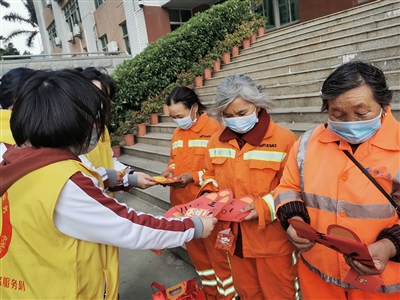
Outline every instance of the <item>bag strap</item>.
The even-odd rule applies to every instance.
[[[159,290],[159,291],[163,291],[166,290],[165,286],[156,282],[152,282],[151,285],[150,285],[153,291],[153,293],[155,293],[157,292],[153,289],[155,288]]]
[[[343,151],[345,154],[363,173],[379,190],[388,200],[394,207],[395,208],[397,213],[400,215],[400,208],[395,202],[392,198],[381,186],[365,169],[354,157],[354,156],[350,154],[348,150],[343,150]]]

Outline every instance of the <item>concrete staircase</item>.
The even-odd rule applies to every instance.
[[[325,78],[337,67],[343,63],[355,59],[369,62],[385,71],[390,88],[394,91],[393,115],[400,121],[400,0],[377,1],[335,14],[270,32],[261,37],[248,49],[240,51],[240,55],[232,59],[231,63],[222,66],[221,71],[214,73],[212,79],[206,80],[204,87],[195,89],[203,103],[210,104],[214,101],[218,84],[228,75],[240,73],[244,73],[259,81],[266,91],[275,101],[275,106],[271,114],[272,120],[295,132],[298,136],[308,129],[325,122],[327,118],[326,114],[320,112],[321,102],[319,92]],[[157,175],[166,169],[169,158],[170,139],[176,126],[168,116],[160,116],[160,124],[147,126],[148,135],[136,138],[136,145],[124,148],[120,161],[150,175]],[[169,188],[158,186],[146,190],[132,189],[132,194],[164,209],[169,209]]]

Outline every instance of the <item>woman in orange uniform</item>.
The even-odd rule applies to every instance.
[[[232,190],[234,199],[250,194],[256,200],[247,206],[243,211],[251,211],[241,223],[219,222],[214,231],[231,228],[236,241],[229,251],[234,286],[241,300],[268,299],[294,299],[298,298],[297,270],[295,249],[288,241],[285,234],[275,216],[274,200],[270,193],[279,183],[288,154],[296,138],[292,132],[277,125],[270,118],[268,111],[271,106],[271,102],[258,85],[248,75],[238,74],[226,78],[218,87],[216,103],[209,110],[210,115],[221,121],[227,126],[213,135],[208,144],[208,151],[205,162],[206,172],[202,178],[202,192],[211,192],[226,188]],[[217,276],[221,276],[223,270],[215,269]]]
[[[172,206],[187,203],[194,200],[200,189],[199,182],[204,172],[204,158],[207,152],[207,145],[210,138],[221,126],[216,120],[209,118],[205,112],[205,107],[200,101],[197,95],[192,89],[185,87],[176,87],[171,92],[166,101],[170,114],[174,121],[178,126],[173,135],[171,142],[170,160],[167,170],[162,173],[162,177],[173,178],[182,182],[177,182],[172,185],[170,191],[170,201]],[[200,277],[203,287],[208,299],[231,299],[230,295],[224,295],[223,291],[219,294],[217,288],[217,282],[213,268],[210,259],[216,257],[213,253],[217,250],[205,246],[203,241],[192,241],[186,244],[190,257]]]
[[[300,285],[304,299],[386,299],[400,299],[400,200],[400,123],[393,117],[390,105],[393,93],[388,87],[383,72],[370,64],[357,61],[352,61],[339,67],[324,82],[321,90],[322,110],[328,112],[329,121],[303,134],[291,151],[280,185],[275,190],[277,215],[290,240],[296,248],[300,250],[299,269]],[[293,218],[299,219],[309,224],[320,233],[326,233],[328,225],[337,225],[351,229],[367,247],[375,268],[371,268],[365,264],[322,245],[300,237],[288,221]],[[367,275],[374,275],[384,281],[375,295],[364,289],[364,284],[371,283],[373,277],[362,278]],[[351,267],[355,273],[354,278],[363,285],[356,287],[356,283],[350,284],[346,276]],[[368,173],[364,175],[360,168]],[[375,180],[376,186],[371,180]]]

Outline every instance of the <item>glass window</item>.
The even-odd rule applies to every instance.
[[[81,22],[81,17],[77,0],[70,0],[65,6],[63,10],[66,22],[68,23],[69,29],[72,33],[74,24],[80,24]]]
[[[130,54],[131,54],[131,50],[130,45],[128,32],[126,22],[120,25],[122,30],[123,40],[124,38],[125,51],[126,51]]]
[[[56,28],[55,26],[55,22],[53,21],[49,26],[47,29],[47,30],[49,37],[50,42],[53,48],[57,47],[55,39],[57,36]]]
[[[101,45],[102,50],[103,52],[107,52],[108,50],[108,40],[107,35],[105,35],[99,38]]]
[[[95,2],[95,8],[98,9],[101,5],[102,4],[107,0],[94,0]]]
[[[172,31],[178,28],[182,25],[192,17],[192,11],[190,10],[169,10],[169,12],[171,31]]]

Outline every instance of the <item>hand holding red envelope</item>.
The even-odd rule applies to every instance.
[[[294,219],[290,219],[289,222],[296,231],[299,236],[321,244],[341,253],[349,256],[367,266],[376,270],[374,263],[366,245],[362,243],[359,237],[354,232],[347,228],[334,224],[327,227],[327,234],[317,232],[313,227],[302,221]],[[364,276],[359,275],[351,268],[343,280],[361,289],[371,293],[375,293],[383,283],[383,280],[375,276]]]
[[[228,189],[223,189],[216,193],[210,193],[202,196],[186,204],[178,205],[173,207],[165,213],[164,217],[192,216],[206,216],[215,217],[221,221],[240,222],[251,212],[249,211],[240,214],[240,210],[255,200],[252,196],[244,196],[238,199],[234,199],[233,196],[232,191]]]

